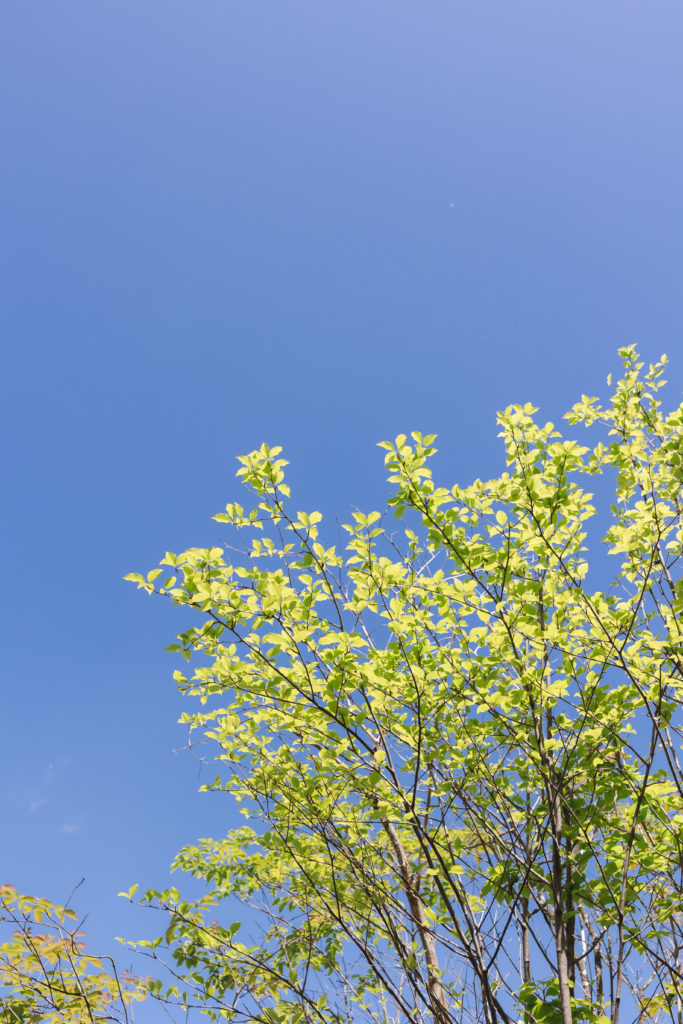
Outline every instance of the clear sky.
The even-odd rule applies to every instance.
[[[153,567],[164,550],[220,542],[221,531],[209,518],[240,494],[234,458],[266,441],[286,448],[297,506],[344,518],[350,506],[379,507],[387,493],[377,441],[413,429],[439,433],[439,470],[449,484],[492,475],[503,468],[494,412],[510,403],[532,401],[556,421],[582,393],[602,393],[619,345],[637,343],[646,360],[670,354],[669,403],[678,404],[683,386],[683,62],[681,1],[577,0],[241,0],[7,0],[0,11],[2,380],[3,664],[0,811],[4,828],[0,880],[59,901],[86,875],[78,900],[97,949],[112,948],[112,934],[139,935],[146,927],[115,894],[135,881],[162,886],[176,848],[200,835],[221,834],[235,819],[225,798],[197,794],[198,772],[176,720],[183,707],[172,682],[173,658],[162,650],[182,625],[170,607],[139,595],[123,574]]]

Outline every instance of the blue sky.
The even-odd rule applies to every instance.
[[[619,345],[637,343],[646,360],[670,354],[669,403],[678,405],[683,384],[681,269],[683,259],[682,6],[676,3],[403,0],[253,2],[152,0],[5,3],[0,36],[2,239],[4,558],[3,609],[3,742],[0,751],[0,811],[6,830],[0,880],[60,901],[84,875],[78,903],[99,949],[147,927],[114,894],[134,882],[163,885],[173,853],[186,841],[229,828],[234,815],[223,799],[197,793],[197,763],[184,754],[171,656],[161,652],[182,624],[163,602],[145,600],[122,576],[154,565],[164,551],[217,542],[221,533],[209,517],[240,494],[234,457],[267,441],[285,446],[297,505],[343,519],[350,505],[377,507],[387,495],[377,441],[413,429],[439,433],[439,470],[450,484],[492,475],[503,468],[494,412],[512,402],[532,401],[557,421],[582,392],[603,393]]]

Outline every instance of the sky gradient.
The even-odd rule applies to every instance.
[[[3,844],[0,880],[60,902],[85,875],[78,902],[97,948],[113,948],[113,934],[140,935],[147,926],[115,894],[132,883],[163,886],[174,851],[202,834],[220,835],[236,818],[225,798],[197,794],[198,768],[175,721],[185,706],[173,687],[174,658],[162,651],[183,623],[164,602],[143,598],[122,575],[152,568],[165,550],[221,542],[221,530],[209,517],[241,494],[234,457],[267,442],[285,447],[296,506],[345,520],[351,506],[380,507],[388,494],[378,441],[415,429],[439,434],[438,470],[447,485],[493,475],[504,468],[494,413],[510,403],[531,401],[556,422],[582,392],[604,395],[618,346],[636,343],[646,361],[670,354],[668,405],[678,404],[683,388],[683,138],[683,8],[680,3],[402,0],[252,2],[152,0],[5,3],[0,19],[0,90],[4,139],[0,295],[3,325],[2,455],[4,480],[3,695],[0,806],[9,841]],[[151,1008],[138,1013],[141,1024],[158,1019]]]

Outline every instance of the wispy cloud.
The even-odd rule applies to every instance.
[[[57,761],[48,763],[45,769],[41,781],[32,787],[28,804],[28,809],[31,814],[35,813],[38,809],[49,802],[49,798],[47,793],[53,782],[56,773],[68,765],[69,761],[66,756],[60,756]]]
[[[80,820],[78,821],[74,821],[62,824],[60,828],[60,832],[67,834],[74,834],[80,831],[81,824]]]

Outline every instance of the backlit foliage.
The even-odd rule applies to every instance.
[[[171,914],[167,933],[147,947],[155,957],[169,957],[177,984],[162,991],[223,1021],[385,1024],[389,1022],[598,1022],[683,1020],[683,775],[681,768],[683,407],[665,415],[659,401],[664,361],[645,371],[632,347],[621,350],[624,372],[607,402],[584,395],[567,416],[571,436],[536,419],[533,405],[512,406],[498,417],[507,465],[501,476],[464,486],[434,481],[430,467],[435,438],[414,433],[381,445],[392,490],[387,512],[352,513],[341,548],[325,533],[321,513],[294,510],[280,448],[263,447],[240,459],[239,475],[255,497],[248,508],[233,502],[215,519],[230,530],[228,545],[167,554],[160,568],[131,580],[200,615],[171,648],[194,662],[194,674],[175,673],[178,686],[195,703],[182,720],[213,745],[217,774],[204,788],[222,791],[244,811],[245,825],[180,851],[175,867],[204,883],[203,897],[184,900],[177,889],[147,893],[145,900]],[[605,540],[586,540],[597,508]],[[233,921],[237,903],[244,903],[243,927]]]

